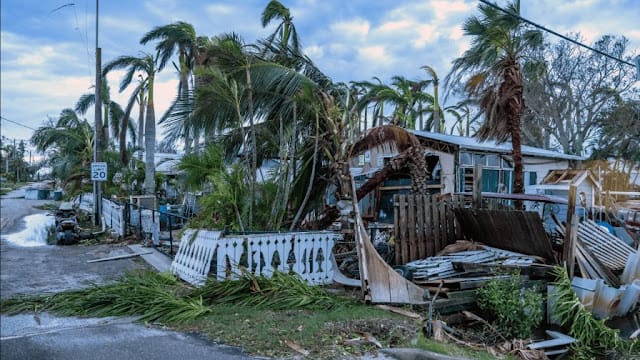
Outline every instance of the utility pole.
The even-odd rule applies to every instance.
[[[13,158],[15,170],[16,178],[16,183],[19,182],[19,177],[18,179],[19,173],[18,175],[17,158],[17,153],[16,140],[14,137],[13,142]]]
[[[98,26],[99,4],[99,0],[96,0],[96,51],[96,59],[95,100],[94,104],[95,110],[94,137],[94,162],[102,162],[102,150],[101,145],[102,131],[101,106],[102,102],[101,97],[101,79],[102,75],[101,66],[101,50],[98,45]],[[94,224],[97,226],[101,225],[102,203],[102,185],[101,181],[93,181],[94,199]]]

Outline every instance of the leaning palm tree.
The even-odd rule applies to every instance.
[[[140,91],[146,91],[147,96],[146,107],[146,113],[144,137],[145,141],[145,172],[144,189],[146,193],[151,194],[155,193],[155,153],[156,131],[154,101],[154,84],[156,73],[162,69],[157,58],[149,54],[144,54],[140,57],[130,56],[122,56],[108,63],[104,68],[105,74],[112,70],[126,68],[127,70],[120,84],[120,90],[121,92],[131,84],[134,74],[139,73],[143,74],[144,79],[136,88],[131,98],[133,98],[138,95]],[[129,100],[128,112],[134,101]]]
[[[532,29],[516,17],[520,12],[519,0],[506,6],[506,13],[490,5],[479,4],[480,16],[472,16],[465,21],[463,28],[465,35],[473,36],[470,50],[466,50],[462,56],[454,60],[452,70],[447,77],[447,85],[464,83],[465,91],[473,98],[479,98],[480,111],[485,115],[485,121],[477,133],[477,137],[483,141],[490,138],[500,142],[506,142],[510,137],[513,147],[512,154],[514,165],[514,193],[524,193],[523,165],[521,149],[521,120],[524,110],[522,72],[523,55],[528,48],[540,48],[543,43],[543,36],[540,31]]]
[[[47,158],[52,167],[52,175],[61,180],[63,185],[72,193],[82,190],[82,186],[89,177],[89,165],[93,159],[94,133],[93,128],[86,119],[81,119],[73,109],[64,109],[56,121],[36,129],[30,140],[39,152],[47,152]]]
[[[280,18],[281,22],[273,33],[267,37],[266,42],[269,45],[276,45],[279,50],[278,52],[283,56],[289,48],[294,54],[300,54],[300,43],[297,31],[292,21],[293,19],[290,13],[289,9],[276,0],[271,0],[264,9],[261,18],[263,28],[265,27],[273,21]]]
[[[178,64],[173,63],[179,74],[179,84],[177,97],[174,101],[174,108],[177,102],[186,103],[189,96],[193,74],[196,65],[196,61],[199,57],[198,52],[198,39],[194,28],[191,24],[181,21],[157,27],[145,34],[139,42],[144,45],[151,41],[158,41],[156,47],[159,57],[159,68],[164,68],[172,56],[176,53],[178,54]],[[191,148],[191,141],[189,125],[189,121],[183,121],[183,132],[185,144],[185,151],[189,152]],[[189,119],[189,112],[181,112],[182,115]],[[161,118],[161,122],[166,118],[170,111]]]

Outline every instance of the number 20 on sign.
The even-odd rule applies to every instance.
[[[94,181],[106,181],[107,179],[107,163],[105,162],[95,162],[91,164],[91,180]]]

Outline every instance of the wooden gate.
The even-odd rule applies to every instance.
[[[441,195],[400,194],[394,196],[394,224],[395,246],[395,261],[397,265],[405,264],[411,261],[432,256],[449,244],[455,243],[455,241],[462,238],[460,227],[455,217],[453,209],[463,205],[464,201],[461,196],[456,196],[440,199]]]

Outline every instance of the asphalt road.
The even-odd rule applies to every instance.
[[[181,333],[137,323],[134,318],[68,318],[56,317],[46,313],[7,316],[2,315],[0,321],[0,360],[44,359],[50,360],[83,359],[149,359],[160,360],[219,359],[224,360],[255,359],[244,354],[240,349],[212,343],[198,335]],[[105,262],[87,263],[88,260],[131,253],[127,247],[110,245],[86,246],[54,246],[20,247],[6,240],[5,235],[20,231],[29,225],[23,222],[24,216],[44,212],[33,207],[46,201],[25,200],[19,191],[0,198],[0,220],[2,239],[0,243],[0,297],[8,298],[20,295],[36,295],[80,288],[110,281],[133,269],[151,268],[138,257]]]

